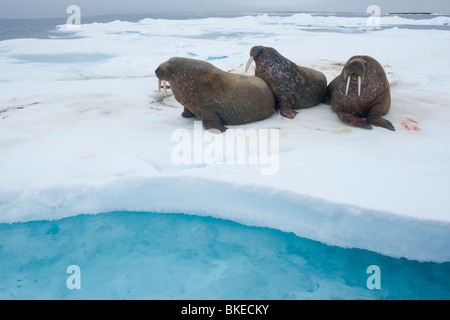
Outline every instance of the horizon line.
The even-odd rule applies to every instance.
[[[114,13],[94,14],[84,15],[85,18],[116,16],[162,16],[166,15],[179,16],[193,16],[197,15],[202,17],[208,15],[229,15],[229,14],[245,16],[246,15],[273,14],[285,14],[308,13],[346,14],[365,14],[370,15],[366,12],[362,11],[332,11],[310,10],[305,11],[289,10],[284,10],[276,11],[270,10],[272,11],[216,11],[194,12],[176,12],[130,13]],[[10,20],[43,19],[67,19],[68,15],[62,16],[32,16],[28,17],[24,16],[6,17],[0,17],[0,20]],[[418,11],[417,12],[411,11],[400,11],[396,12],[387,12],[382,15],[450,15],[450,13],[442,13]]]

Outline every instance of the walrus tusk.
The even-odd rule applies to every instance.
[[[351,77],[349,76],[347,80],[346,91],[346,93],[344,94],[348,95],[350,85]]]
[[[158,79],[158,92],[161,92],[161,81],[164,89],[164,92],[166,97],[168,96],[167,91],[167,87],[166,80],[160,81],[162,80]]]
[[[250,56],[250,57],[248,61],[245,69],[245,73],[247,73],[249,68],[251,64],[254,59],[254,57]]]
[[[358,96],[362,95],[361,94],[361,86],[362,82],[361,80],[361,76],[358,76]]]

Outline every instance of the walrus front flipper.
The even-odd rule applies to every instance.
[[[356,127],[368,129],[373,129],[373,128],[370,124],[354,115],[350,113],[342,111],[338,111],[337,114],[341,120],[343,122],[353,126]]]
[[[372,125],[382,127],[391,131],[396,131],[394,126],[393,126],[391,122],[381,117],[375,117],[373,118],[368,118],[367,121]]]
[[[298,113],[298,112],[294,110],[294,109],[290,103],[286,101],[280,101],[279,104],[280,114],[285,117],[289,119],[294,119]]]
[[[280,114],[285,117],[289,119],[294,119],[298,113],[298,112],[293,109],[293,108],[286,107],[284,108],[280,108]]]
[[[226,131],[227,129],[224,125],[220,117],[214,110],[214,108],[208,107],[202,107],[201,110],[201,115],[202,123],[205,129],[207,130],[211,130],[213,131],[218,130],[222,133]]]

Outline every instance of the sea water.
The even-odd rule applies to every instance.
[[[193,215],[127,212],[118,212],[93,215],[81,215],[54,221],[41,221],[0,225],[0,299],[450,299],[450,263],[431,263],[392,258],[365,250],[334,247],[273,229],[245,226],[231,221]]]
[[[67,17],[61,17],[59,18],[13,19],[0,19],[0,40],[27,38],[34,38],[41,39],[52,38],[56,39],[73,38],[77,38],[71,32],[61,33],[56,30],[57,25],[64,25],[67,21]],[[196,19],[201,19],[213,17],[226,18],[261,15],[262,13],[247,12],[249,13],[206,13],[148,14],[114,15],[92,16],[82,16],[81,24],[100,23],[107,23],[118,20],[118,21],[137,22],[141,20],[149,18],[154,19],[169,19],[173,20]],[[393,17],[405,18],[405,23],[400,27],[411,29],[425,29],[450,30],[450,25],[423,25],[412,23],[408,23],[408,21],[421,20],[439,17],[449,17],[449,15],[433,14],[435,15],[423,14],[396,14],[382,16],[383,19]],[[309,31],[324,32],[348,32],[349,30],[343,25],[336,27],[330,27],[326,25],[305,24],[296,26]],[[325,18],[329,17],[346,18],[367,18],[371,15],[363,13],[338,13],[316,12],[308,12],[312,17]],[[295,12],[276,12],[272,13],[263,13],[270,15],[284,17],[295,14]],[[392,28],[392,25],[381,25],[380,29]],[[359,31],[356,28],[350,28],[351,32]]]

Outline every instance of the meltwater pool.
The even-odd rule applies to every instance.
[[[442,263],[420,262],[388,257],[370,251],[336,247],[299,237],[293,234],[267,228],[245,226],[231,221],[193,215],[127,212],[116,212],[94,215],[81,215],[54,221],[43,221],[8,224],[0,224],[0,299],[244,299],[450,299],[450,262]]]

